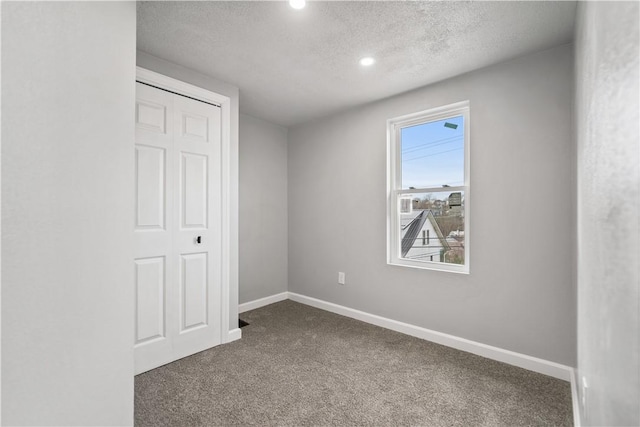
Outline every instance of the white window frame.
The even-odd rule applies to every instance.
[[[470,268],[470,143],[470,109],[469,100],[431,109],[394,118],[387,120],[387,263],[391,265],[469,274]],[[465,265],[426,261],[417,261],[406,259],[400,257],[401,242],[399,197],[403,194],[420,194],[444,192],[464,191]],[[401,130],[404,128],[455,117],[463,115],[464,121],[464,185],[453,187],[437,187],[414,189],[402,189],[401,138]]]

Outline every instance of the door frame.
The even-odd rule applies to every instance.
[[[219,105],[221,109],[221,174],[222,178],[221,193],[222,230],[221,243],[221,304],[220,322],[221,328],[221,345],[241,338],[241,331],[237,324],[231,326],[230,321],[231,308],[230,289],[238,289],[238,254],[236,249],[238,245],[237,196],[237,168],[233,161],[237,157],[233,156],[231,136],[231,98],[137,66],[136,71],[136,80],[145,83],[183,95],[200,100]]]

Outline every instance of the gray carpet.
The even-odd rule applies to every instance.
[[[570,386],[566,382],[367,324],[290,301],[285,301],[242,314],[242,318],[251,324],[242,329],[242,340],[208,350],[135,377],[135,421],[137,426],[294,425],[299,426],[354,425],[387,426],[395,425],[460,426],[573,425]]]

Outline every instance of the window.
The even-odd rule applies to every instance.
[[[388,120],[387,126],[388,138],[388,264],[465,273],[469,273],[469,198],[470,194],[469,175],[469,103],[467,101]]]

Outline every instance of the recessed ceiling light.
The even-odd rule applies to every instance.
[[[371,57],[364,57],[360,59],[359,63],[363,66],[370,66],[374,64],[375,63],[375,59]]]
[[[289,3],[292,8],[299,10],[304,8],[306,4],[306,1],[304,0],[290,0]]]

